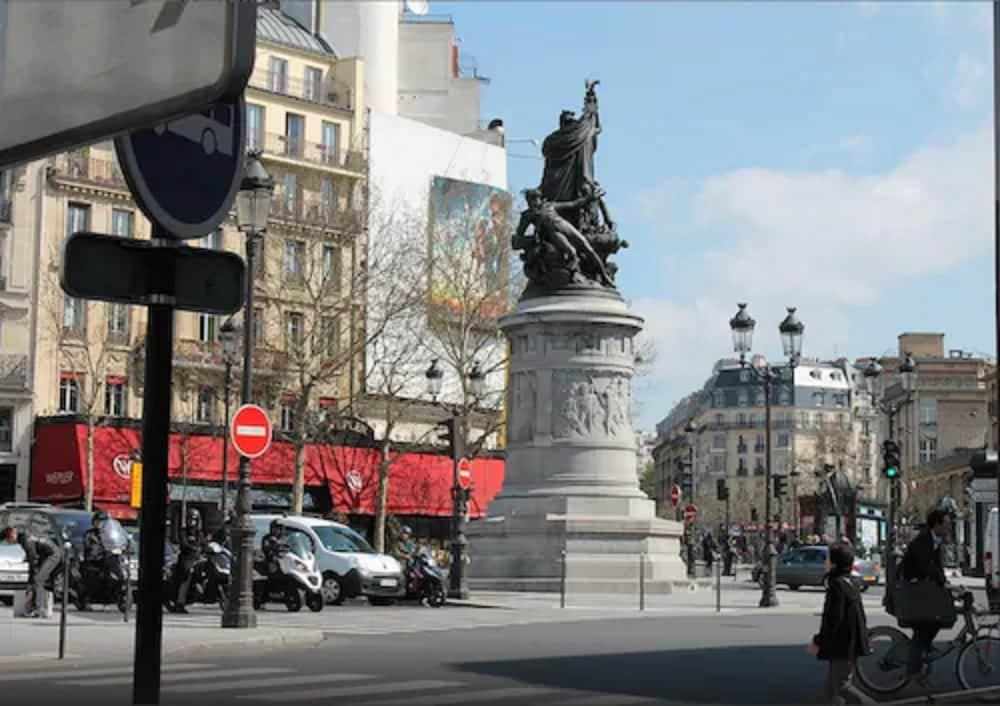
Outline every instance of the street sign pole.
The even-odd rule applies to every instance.
[[[133,695],[133,704],[159,704],[160,688],[160,665],[162,649],[163,577],[167,514],[167,484],[172,368],[172,352],[174,311],[171,293],[174,285],[173,258],[163,257],[163,269],[157,272],[157,280],[153,285],[161,293],[150,298],[145,350],[145,382],[141,456],[143,460],[142,503],[140,543],[139,591],[142,598],[137,611]],[[160,228],[154,225],[154,245],[163,248],[176,247],[176,242],[168,239]]]

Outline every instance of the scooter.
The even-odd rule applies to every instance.
[[[269,576],[264,561],[254,561],[253,607],[258,610],[271,601],[283,603],[290,613],[300,611],[304,602],[311,611],[318,612],[323,609],[325,602],[321,591],[322,577],[317,567],[315,558],[303,537],[294,534],[277,554],[277,571]]]
[[[191,577],[186,598],[186,605],[197,603],[218,604],[221,610],[225,610],[232,570],[232,553],[220,544],[214,541],[207,543],[203,554],[191,568]],[[166,608],[172,611],[176,609],[177,592],[180,585],[171,579],[169,584],[173,589],[165,600]],[[175,569],[176,560],[170,568],[171,574]]]
[[[443,606],[446,601],[444,574],[437,564],[428,548],[424,547],[415,557],[410,568],[407,584],[406,600],[419,600],[422,604],[425,600],[429,606],[437,608]]]
[[[70,573],[70,587],[73,600],[78,610],[87,611],[91,603],[116,605],[121,612],[125,613],[127,601],[127,593],[132,583],[129,569],[127,552],[130,541],[128,535],[119,523],[113,519],[108,519],[103,523],[100,534],[101,544],[101,554],[72,567]]]

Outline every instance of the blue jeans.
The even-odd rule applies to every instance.
[[[924,657],[931,648],[933,644],[934,639],[941,628],[934,626],[921,626],[919,627],[914,627],[913,636],[910,643],[910,647],[907,671],[908,675],[915,675],[919,674],[923,671],[924,661]]]

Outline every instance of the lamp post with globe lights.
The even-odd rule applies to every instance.
[[[427,391],[435,403],[450,411],[450,416],[438,425],[444,429],[441,439],[447,442],[452,463],[453,479],[452,493],[453,509],[451,540],[451,563],[449,571],[449,597],[464,600],[469,597],[468,580],[464,569],[467,558],[468,541],[465,535],[465,523],[470,490],[462,487],[459,475],[459,465],[465,454],[467,441],[466,436],[469,416],[476,403],[484,397],[486,378],[478,363],[474,361],[466,377],[467,386],[463,389],[462,403],[452,405],[437,402],[443,387],[444,373],[438,365],[438,359],[434,359],[426,371]],[[467,392],[472,395],[472,404],[467,399]]]
[[[900,399],[886,400],[883,389],[877,385],[883,370],[878,360],[873,356],[863,371],[864,381],[873,407],[888,418],[887,438],[883,444],[883,474],[889,482],[887,523],[886,589],[887,597],[890,601],[895,584],[895,571],[901,555],[897,546],[896,516],[901,500],[899,451],[896,442],[895,420],[898,414],[911,400],[917,384],[917,366],[911,354],[907,352],[897,370],[903,395]]]
[[[220,510],[223,524],[227,519],[229,483],[228,478],[228,429],[230,417],[230,392],[232,368],[237,363],[240,350],[239,332],[231,316],[220,327],[219,338],[222,348],[224,371],[223,391],[224,397],[224,416],[222,452],[222,489],[220,505]]]
[[[243,325],[243,365],[241,387],[241,404],[252,402],[252,375],[254,286],[257,248],[267,226],[274,183],[260,162],[260,152],[252,151],[248,153],[243,180],[236,198],[238,230],[246,234],[246,289]],[[253,583],[254,529],[250,517],[252,505],[249,458],[240,455],[238,489],[236,505],[236,519],[230,529],[232,545],[236,553],[233,577],[222,620],[222,628],[256,628],[256,617],[253,607]]]
[[[684,429],[686,439],[688,447],[688,460],[683,469],[686,479],[687,492],[692,500],[694,496],[694,454],[698,429],[692,418],[687,424]],[[685,544],[687,560],[687,577],[696,578],[696,549],[695,545],[694,520],[685,522]]]
[[[753,335],[756,323],[746,310],[747,304],[739,303],[737,314],[729,321],[733,337],[734,350],[739,356],[741,368],[750,370],[763,387],[765,407],[765,517],[766,524],[763,583],[759,607],[776,607],[778,603],[775,586],[777,552],[774,542],[773,518],[771,509],[772,483],[771,397],[773,384],[784,377],[782,368],[763,362],[746,361],[751,352]],[[794,386],[794,369],[800,360],[804,325],[796,316],[796,308],[789,306],[785,319],[778,325],[784,354],[788,361],[787,369],[791,371],[790,380]]]

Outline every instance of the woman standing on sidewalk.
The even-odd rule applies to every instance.
[[[814,636],[808,648],[809,653],[824,661],[828,661],[827,699],[830,704],[841,705],[845,703],[843,690],[847,685],[857,657],[865,655],[869,652],[866,618],[859,590],[851,575],[854,557],[851,547],[845,543],[837,542],[830,546],[827,562],[827,587],[820,632]]]

